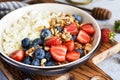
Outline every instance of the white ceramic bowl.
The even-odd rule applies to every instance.
[[[45,3],[41,4],[37,4],[28,6],[18,9],[14,11],[13,11],[2,18],[0,22],[0,45],[1,43],[1,37],[3,32],[5,28],[9,27],[12,23],[16,21],[20,18],[26,13],[29,11],[35,10],[39,10],[44,13],[44,12],[48,11],[53,12],[61,12],[71,14],[77,14],[82,16],[83,20],[83,22],[90,23],[92,23],[95,29],[94,39],[92,43],[93,47],[93,49],[85,56],[81,58],[80,59],[73,62],[72,62],[58,66],[50,66],[44,67],[28,65],[20,62],[18,62],[12,59],[5,54],[4,55],[3,49],[1,44],[0,47],[0,57],[10,64],[17,68],[24,70],[31,71],[35,73],[40,73],[38,74],[46,75],[62,73],[68,71],[72,68],[76,66],[76,65],[80,65],[82,63],[86,61],[93,55],[95,51],[98,47],[100,42],[101,36],[101,31],[99,26],[94,18],[86,12],[80,9],[76,8],[75,7],[61,4],[53,3]]]

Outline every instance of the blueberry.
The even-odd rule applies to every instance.
[[[22,48],[25,53],[28,49],[29,48]]]
[[[77,23],[82,23],[82,17],[76,14],[71,15],[79,22]]]
[[[37,38],[33,40],[32,44],[35,48],[39,45],[42,45],[43,44],[43,40],[39,39],[41,38]]]
[[[47,61],[51,61],[49,60],[53,59],[49,51],[48,50],[45,54],[45,59],[46,57]]]
[[[28,48],[29,49],[33,47],[33,45],[31,43]]]
[[[50,61],[45,64],[47,66],[55,66],[55,62],[54,61]]]
[[[29,38],[25,38],[21,41],[23,42],[21,43],[23,48],[28,48],[30,44],[30,39]]]
[[[79,48],[75,50],[78,52],[80,52],[80,57],[83,57],[84,55],[84,50]]]
[[[38,59],[33,59],[32,63],[31,64],[36,66],[40,66],[40,60]]]
[[[52,35],[50,30],[46,28],[47,29],[44,29],[42,30],[40,35],[41,39],[46,39],[44,38],[48,37]]]
[[[72,35],[72,38],[70,38],[74,41],[76,41],[76,35]]]
[[[32,58],[33,57],[27,56],[26,56],[23,61],[23,63],[27,64],[31,64]]]
[[[34,57],[37,59],[41,59],[45,57],[45,52],[42,48],[38,48],[34,53]]]
[[[54,27],[60,32],[62,32],[62,28],[58,26]]]

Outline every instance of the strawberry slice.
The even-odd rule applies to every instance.
[[[64,44],[67,48],[68,51],[73,51],[74,49],[74,42],[75,41],[71,40],[69,41],[68,41]]]
[[[78,29],[76,24],[75,23],[71,23],[71,24],[64,27],[64,32],[71,32],[69,33],[77,35],[78,33]]]
[[[92,24],[88,23],[81,26],[81,28],[82,30],[91,35],[93,35],[95,32],[95,30]]]
[[[25,55],[25,52],[22,50],[18,50],[14,52],[10,55],[11,58],[15,60],[20,62],[24,59]]]
[[[80,53],[75,51],[70,51],[72,52],[68,52],[66,55],[66,59],[71,62],[79,59],[80,57]]]
[[[56,45],[60,45],[62,42],[60,38],[56,36],[55,36],[51,38],[47,40],[46,39],[45,45],[48,46]]]
[[[86,31],[80,30],[77,37],[77,40],[81,43],[85,44],[90,42],[91,41],[91,37],[85,32]]]
[[[59,62],[64,62],[65,61],[65,57],[67,50],[66,46],[62,45],[59,45],[55,46],[51,46],[50,51],[51,54],[54,59]]]

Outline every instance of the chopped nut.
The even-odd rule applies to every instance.
[[[60,65],[68,63],[68,61],[64,61],[66,62],[55,62],[56,65]]]
[[[59,62],[55,62],[56,65],[61,65],[63,63]]]
[[[75,22],[78,28],[79,29],[81,25],[79,24],[77,20],[75,20]]]
[[[68,41],[72,38],[72,37],[69,32],[64,33],[66,32],[64,32],[61,37],[62,37],[63,40]]]
[[[60,36],[61,34],[57,29],[53,28],[49,29],[51,30],[53,36]]]
[[[50,25],[53,26],[55,25],[57,20],[55,19],[57,18],[52,18],[50,22]]]
[[[75,42],[75,47],[76,49],[81,48],[79,49],[83,48],[82,44],[81,44],[77,42]]]
[[[39,46],[39,44],[36,49],[41,48],[43,48],[43,46]]]
[[[44,57],[41,61],[41,66],[45,66],[45,62],[47,61]]]
[[[61,19],[58,23],[58,25],[59,23],[62,28],[65,24],[64,20]]]
[[[51,16],[57,13],[54,12],[51,12],[50,14]]]
[[[52,28],[50,29],[52,34],[54,35],[54,29]]]
[[[65,15],[62,13],[58,16],[61,17]]]
[[[88,52],[84,49],[84,53],[86,56]]]
[[[36,28],[36,31],[40,31],[46,27],[44,26],[40,26]]]
[[[43,48],[47,51],[51,49],[47,46],[46,46]]]
[[[87,51],[91,51],[92,49],[92,45],[89,43],[88,42],[85,46],[85,50]]]
[[[55,36],[58,35],[59,31],[56,29],[54,29],[54,31],[55,35],[54,33]]]
[[[26,51],[26,53],[27,55],[32,56],[33,56],[33,54],[35,50],[35,48],[33,47],[29,49]]]
[[[58,24],[55,24],[55,26],[60,26],[60,23],[56,23]]]

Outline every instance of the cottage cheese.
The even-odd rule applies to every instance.
[[[61,13],[55,13],[51,15],[51,13],[49,12],[43,13],[45,14],[41,13],[39,12],[41,11],[31,11],[25,14],[18,20],[14,23],[12,23],[9,27],[4,30],[2,38],[3,38],[3,42],[2,45],[5,53],[8,55],[13,52],[17,50],[21,49],[21,43],[22,39],[24,39],[26,37],[30,38],[30,40],[34,40],[35,38],[39,38],[40,34],[40,31],[36,31],[36,27],[37,28],[41,26],[45,26],[45,28],[49,28],[50,27],[49,20],[50,22],[51,18],[55,18],[59,17]]]

